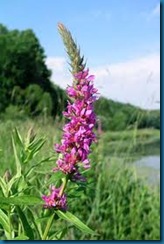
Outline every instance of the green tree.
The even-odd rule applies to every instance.
[[[1,103],[0,111],[4,110],[4,109],[11,101],[13,90],[15,86],[19,86],[21,89],[25,89],[27,87],[32,84],[36,84],[40,86],[44,90],[50,92],[52,87],[50,80],[51,71],[47,69],[45,62],[45,56],[44,51],[39,42],[39,41],[32,30],[28,30],[22,31],[14,30],[10,31],[4,26],[0,24],[0,53],[1,51],[0,60],[0,91],[3,96],[0,101]]]

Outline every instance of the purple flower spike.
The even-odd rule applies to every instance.
[[[87,170],[90,166],[89,155],[91,151],[90,147],[92,143],[97,141],[93,129],[95,125],[96,121],[96,116],[94,112],[94,103],[98,98],[97,93],[97,89],[94,88],[94,76],[89,74],[89,69],[85,69],[84,57],[80,57],[80,51],[77,47],[70,33],[62,23],[58,24],[59,31],[62,37],[69,57],[71,61],[70,65],[72,69],[71,71],[73,75],[73,85],[67,87],[66,92],[68,96],[70,101],[68,101],[66,111],[63,112],[63,116],[69,121],[63,126],[63,133],[62,138],[60,143],[54,145],[55,150],[59,155],[54,168],[54,173],[58,171],[62,172],[62,183],[60,188],[51,187],[51,192],[49,196],[43,195],[42,198],[45,202],[44,207],[47,208],[66,210],[67,206],[67,201],[65,193],[68,181],[79,183],[86,182],[86,178],[82,174],[81,167]]]
[[[68,87],[66,91],[68,95],[73,99],[73,103],[68,102],[67,108],[63,115],[71,121],[65,125],[63,129],[63,136],[60,145],[56,143],[56,152],[60,153],[60,157],[57,161],[57,166],[54,171],[60,170],[64,173],[74,175],[73,180],[78,179],[76,180],[82,179],[78,170],[78,164],[82,163],[85,169],[90,167],[90,162],[89,164],[88,156],[90,152],[90,147],[93,141],[96,141],[96,138],[93,129],[96,122],[96,117],[93,108],[93,104],[97,98],[97,90],[94,88],[93,83],[94,76],[92,75],[89,76],[89,71],[88,69],[75,74],[74,77],[76,80],[76,85]]]

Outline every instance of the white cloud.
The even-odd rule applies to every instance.
[[[64,68],[65,62],[66,64],[65,58],[61,57],[49,57],[46,59],[46,63],[49,68],[56,71],[62,71]]]
[[[111,99],[126,103],[130,103],[141,107],[148,108],[159,108],[159,103],[156,102],[160,100],[160,58],[159,54],[152,54],[145,57],[142,57],[134,60],[126,61],[125,62],[96,67],[92,67],[90,70],[96,77],[95,81],[95,85],[99,90],[102,95]],[[54,80],[56,84],[60,85],[62,88],[66,88],[67,84],[71,84],[71,76],[68,70],[68,64],[66,65],[65,59],[61,58],[51,58],[51,62],[48,62],[49,58],[48,57],[47,63],[52,64],[47,66],[53,70],[52,80]],[[63,62],[60,61],[63,60]]]
[[[52,70],[52,78],[51,76],[52,81],[61,87],[65,89],[66,88],[68,83],[70,83],[71,76],[69,71],[68,70],[68,65],[65,58],[63,57],[49,57],[46,59],[46,63],[48,67],[48,68]]]
[[[107,65],[104,67],[100,67],[96,69],[93,69],[93,72],[96,76],[96,85],[100,87],[99,89],[102,94],[103,95],[114,100],[120,101],[122,102],[131,103],[135,105],[147,108],[156,108],[160,106],[155,102],[160,100],[160,59],[159,54],[152,54],[152,55],[134,60],[124,62],[115,64]]]

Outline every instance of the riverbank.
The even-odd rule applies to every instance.
[[[105,133],[100,136],[99,143],[103,146],[100,146],[104,149],[102,151],[104,156],[108,156],[109,155],[113,157],[116,156],[120,156],[118,157],[124,158],[129,161],[132,161],[131,158],[136,158],[141,157],[147,155],[159,155],[160,153],[160,131],[155,129],[150,129],[138,130],[134,129],[136,130],[130,130],[115,132],[110,131]]]
[[[98,138],[98,142],[92,146],[93,154],[95,150],[99,146],[100,153],[105,160],[114,160],[128,162],[132,162],[144,156],[149,155],[160,155],[160,131],[155,129],[150,129],[138,130],[134,129],[132,130],[128,130],[115,132],[109,131],[102,133],[99,136],[96,130],[96,133]],[[33,133],[40,137],[44,137],[46,141],[40,153],[40,157],[49,156],[55,155],[53,147],[54,143],[58,143],[61,138],[62,128],[62,124],[51,121],[44,122],[37,120],[28,120],[23,121],[19,120],[13,120],[0,121],[0,158],[1,162],[4,162],[1,170],[7,167],[12,167],[9,162],[8,155],[10,155],[10,162],[12,162],[12,149],[11,138],[12,132],[15,127],[20,131],[22,137],[26,137],[28,131],[31,127],[33,129]]]
[[[67,192],[69,200],[69,211],[79,218],[95,231],[98,235],[83,235],[75,228],[68,224],[66,227],[68,231],[66,236],[63,236],[63,240],[160,240],[160,195],[159,188],[153,188],[141,181],[139,176],[133,168],[135,160],[140,158],[144,155],[156,154],[160,152],[160,133],[156,130],[148,130],[134,130],[114,132],[110,131],[99,135],[98,142],[94,144],[90,155],[91,169],[83,172],[87,179],[87,187],[85,188],[83,184],[76,185],[76,192],[72,196],[72,185],[73,183],[69,182]],[[11,138],[12,132],[15,126],[19,130],[24,142],[26,142],[29,129],[31,128],[31,139],[36,133],[36,138],[40,139],[44,137],[45,143],[33,160],[33,157],[28,165],[22,165],[22,174],[24,174],[24,167],[28,167],[33,166],[44,159],[52,156],[52,160],[44,160],[43,163],[35,168],[32,174],[32,180],[28,188],[28,194],[34,195],[39,197],[45,192],[45,186],[50,187],[47,184],[47,175],[53,179],[54,173],[52,170],[56,164],[57,155],[54,151],[54,143],[58,143],[61,138],[61,124],[56,124],[52,122],[47,123],[43,123],[39,121],[10,121],[0,122],[0,161],[1,165],[0,174],[2,178],[5,172],[8,168],[10,175],[15,174],[14,168],[15,162]],[[55,220],[52,225],[52,232],[63,229],[63,222]],[[17,140],[18,156],[21,160],[23,154],[19,140]],[[42,205],[38,209],[38,219],[42,210]],[[51,184],[55,183],[51,180]],[[31,209],[36,208],[32,206]]]

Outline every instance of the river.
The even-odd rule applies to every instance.
[[[160,183],[160,156],[156,156],[150,155],[151,156],[146,156],[141,158],[141,159],[134,162],[134,164],[138,174],[138,176],[140,176],[145,179],[150,184],[151,184],[155,185]]]

